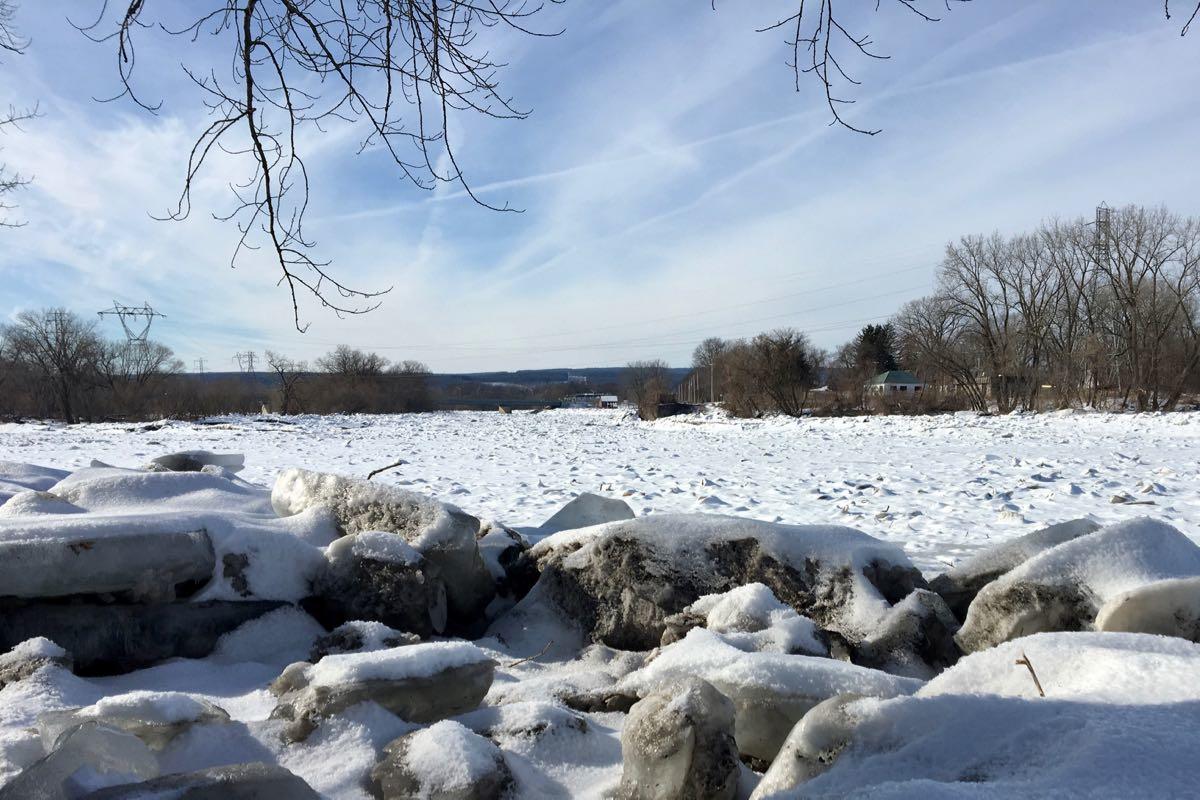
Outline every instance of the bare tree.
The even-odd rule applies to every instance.
[[[978,352],[974,345],[967,320],[961,315],[953,313],[946,298],[939,294],[906,302],[892,320],[897,332],[903,361],[917,370],[926,380],[927,385],[938,383],[939,378],[950,386],[974,408],[983,411],[987,409],[986,385],[980,382],[978,372]]]
[[[809,393],[815,386],[823,358],[803,333],[789,328],[784,328],[756,336],[750,343],[750,350],[753,357],[751,364],[758,374],[758,385],[776,411],[789,416],[802,416],[805,410]]]
[[[6,163],[0,161],[0,227],[18,227],[23,224],[7,217],[7,213],[15,209],[15,205],[5,198],[29,183],[28,179],[10,169]],[[14,26],[15,4],[9,0],[0,0],[0,50],[16,55],[21,55],[30,42],[21,37]],[[19,128],[22,123],[39,115],[37,107],[19,109],[10,103],[7,110],[0,113],[0,135]]]
[[[187,43],[209,34],[227,45],[232,63],[184,66],[186,74],[205,94],[214,120],[200,133],[190,153],[181,196],[167,217],[179,220],[190,213],[192,189],[210,156],[229,152],[250,161],[246,181],[235,187],[233,208],[223,217],[235,221],[241,234],[232,259],[263,242],[273,254],[292,299],[295,326],[302,331],[298,292],[306,292],[337,313],[359,314],[374,309],[385,291],[355,289],[335,278],[315,252],[303,226],[310,186],[302,150],[307,133],[344,122],[361,128],[360,150],[382,151],[406,180],[425,190],[445,182],[459,184],[477,203],[498,210],[512,210],[481,199],[465,178],[454,146],[453,127],[459,113],[467,112],[502,119],[520,119],[527,115],[499,90],[498,71],[504,66],[478,37],[482,29],[500,25],[537,36],[527,25],[542,7],[515,0],[407,0],[361,0],[349,4],[340,0],[213,0],[192,6],[191,16],[177,25],[155,19],[144,0],[105,1],[95,21],[77,26],[94,40],[114,42],[122,96],[151,111],[159,106],[135,89],[136,41],[149,30],[164,31]]]
[[[377,377],[382,374],[388,364],[388,360],[379,354],[365,351],[345,345],[338,345],[334,350],[316,359],[316,366],[324,372],[349,378],[368,378]]]
[[[670,390],[669,381],[669,366],[665,361],[655,359],[634,361],[627,364],[623,375],[626,394],[636,404],[641,419],[654,419],[657,415],[657,406],[666,399]]]
[[[70,424],[76,422],[76,402],[82,389],[95,381],[96,365],[103,346],[95,331],[95,323],[63,309],[42,310],[19,313],[14,323],[5,327],[2,331],[12,358],[29,369],[44,381],[55,400],[60,414]]]
[[[268,366],[276,375],[278,382],[279,401],[280,413],[286,415],[299,412],[299,390],[307,371],[307,364],[302,361],[297,362],[278,353],[269,350],[265,353]]]
[[[836,124],[855,132],[872,136],[880,132],[880,128],[864,128],[847,121],[842,114],[842,108],[857,102],[845,95],[860,85],[848,63],[852,60],[886,60],[890,57],[877,50],[870,34],[850,30],[856,27],[855,15],[872,11],[878,13],[885,4],[882,0],[871,3],[852,2],[848,0],[796,0],[795,11],[757,30],[761,33],[781,30],[787,33],[785,43],[789,51],[787,65],[794,75],[795,91],[800,92],[802,79],[807,76],[819,86],[831,117],[830,125]],[[920,20],[931,23],[941,21],[934,13],[940,6],[949,11],[953,4],[964,3],[970,0],[895,0],[885,5],[908,13]],[[1181,27],[1180,35],[1185,37],[1200,11],[1200,0],[1188,0],[1190,14]],[[1164,0],[1163,7],[1166,18],[1171,19],[1171,0]],[[711,0],[715,10],[717,0]]]
[[[719,337],[709,337],[702,341],[693,352],[692,365],[694,369],[712,368],[729,347],[729,342]]]

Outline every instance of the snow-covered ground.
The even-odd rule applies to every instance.
[[[717,551],[690,542],[752,538],[781,562],[850,581],[826,584],[843,608],[830,610],[820,626],[878,649],[880,668],[839,660],[819,627],[758,582],[700,597],[686,611],[704,620],[654,651],[627,651],[579,641],[570,621],[541,603],[546,575],[515,609],[489,605],[492,628],[478,640],[405,644],[377,621],[364,626],[361,652],[313,651],[324,629],[308,614],[286,605],[225,634],[208,657],[174,659],[118,675],[77,676],[56,661],[63,651],[44,639],[30,639],[0,661],[0,796],[74,798],[82,794],[22,794],[42,755],[111,749],[129,780],[255,761],[287,767],[326,798],[368,798],[367,777],[388,759],[446,787],[480,783],[499,762],[518,798],[607,797],[632,773],[620,738],[636,716],[612,701],[664,693],[701,678],[727,695],[745,765],[734,761],[737,798],[791,797],[800,778],[809,796],[1185,796],[1200,785],[1194,754],[1200,746],[1200,648],[1187,625],[1200,626],[1200,518],[1200,414],[1140,415],[1070,414],[737,421],[715,414],[642,423],[622,411],[563,411],[536,414],[452,413],[398,416],[232,417],[191,424],[0,424],[0,544],[60,558],[62,546],[117,573],[142,557],[194,566],[193,536],[204,534],[211,582],[191,600],[299,600],[328,559],[366,554],[400,571],[437,552],[417,534],[400,541],[369,527],[336,541],[331,514],[374,519],[379,483],[405,487],[527,532],[539,559],[562,547],[574,566],[586,565],[615,530],[658,552],[645,573],[695,583]],[[1135,627],[1092,625],[1095,615],[1013,641],[985,642],[946,670],[886,659],[912,623],[937,633],[929,591],[888,602],[865,577],[869,559],[932,577],[971,554],[1054,523],[1083,517],[1097,523],[1009,546],[1007,576],[988,584],[987,601],[1020,581],[1085,590],[1106,619],[1126,615]],[[360,699],[316,712],[324,694],[379,680],[429,679],[495,663],[477,697],[426,723]],[[583,491],[625,500],[640,519],[560,533],[534,529]],[[243,472],[171,473],[87,468],[95,461],[135,469],[168,452],[245,453]],[[25,576],[17,559],[0,569],[0,597],[62,598],[70,576]],[[462,518],[421,499],[412,510],[448,543]],[[294,474],[276,484],[293,467],[359,477],[402,459],[365,486]],[[706,512],[823,528],[795,528],[716,518],[672,517],[673,512]],[[1157,636],[1144,619],[1177,607],[1191,616],[1156,622],[1172,636]],[[477,678],[427,688],[441,702]],[[88,595],[104,596],[110,575],[93,572]],[[223,557],[244,551],[251,559],[232,572]],[[19,659],[34,659],[33,672],[12,670]],[[136,603],[157,590],[138,581]],[[638,720],[654,732],[672,720]],[[383,748],[412,733],[395,755]],[[149,534],[162,536],[153,552],[143,544]],[[775,759],[765,778],[750,770]]]
[[[1200,542],[1200,413],[1122,415],[1081,413],[979,417],[975,415],[814,419],[732,420],[713,415],[640,423],[621,411],[558,410],[543,414],[466,412],[389,416],[346,416],[278,418],[225,418],[216,424],[166,423],[161,428],[116,424],[64,426],[57,424],[0,424],[0,459],[75,470],[95,460],[135,467],[162,453],[193,449],[247,454],[243,478],[269,487],[282,469],[295,466],[362,477],[374,469],[403,459],[406,463],[375,478],[429,494],[479,516],[518,526],[538,526],[575,494],[585,491],[623,498],[640,514],[670,511],[726,513],[789,523],[837,523],[900,544],[918,567],[932,575],[979,548],[1066,519],[1089,516],[1102,525],[1145,514],[1164,519]]]

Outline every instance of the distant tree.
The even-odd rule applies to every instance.
[[[898,369],[896,336],[894,327],[889,323],[880,325],[869,324],[862,328],[853,342],[856,365],[862,370],[873,374],[877,374]]]
[[[105,347],[95,331],[95,323],[64,309],[47,309],[39,311],[25,311],[17,315],[15,322],[2,328],[10,358],[28,369],[43,381],[53,397],[61,417],[70,424],[76,423],[76,403],[82,390],[95,382],[97,377],[97,364]]]
[[[113,416],[124,417],[142,415],[155,406],[167,377],[183,372],[183,364],[168,346],[152,341],[104,341],[99,348],[96,364],[99,385],[105,390],[100,397],[92,398],[98,408]]]
[[[103,380],[111,389],[123,384],[135,387],[144,387],[152,381],[165,375],[182,372],[184,366],[169,347],[157,342],[149,341],[133,342],[129,341],[103,342],[97,361],[97,369]]]
[[[307,370],[307,364],[302,361],[297,362],[278,353],[269,350],[265,353],[268,366],[276,376],[278,383],[279,405],[280,413],[285,415],[299,412],[299,391]]]
[[[416,412],[430,410],[433,404],[429,383],[430,369],[424,362],[409,359],[400,361],[389,368],[386,375],[390,389],[388,401],[389,410],[404,412]]]
[[[345,345],[338,345],[334,350],[318,358],[316,362],[318,368],[324,372],[349,378],[372,378],[382,375],[389,362],[386,358],[376,353],[368,352]]]
[[[670,389],[669,382],[669,365],[661,360],[641,360],[628,363],[624,372],[624,381],[627,397],[635,403],[642,419],[654,419],[657,415],[657,408],[660,402],[667,398]]]
[[[714,367],[721,357],[729,348],[729,342],[719,337],[711,337],[702,341],[693,352],[692,366],[697,369]]]
[[[821,355],[804,334],[793,329],[785,328],[756,336],[750,343],[750,350],[753,357],[752,366],[758,374],[758,385],[777,411],[789,416],[801,416],[805,410],[809,393],[815,387],[821,365]]]

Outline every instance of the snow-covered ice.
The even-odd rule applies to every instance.
[[[932,575],[985,546],[1065,520],[1087,517],[1104,524],[1146,514],[1171,522],[1193,538],[1200,536],[1200,413],[1142,414],[1064,413],[983,417],[973,415],[737,420],[717,416],[638,422],[619,411],[562,410],[534,415],[463,412],[392,416],[347,415],[276,418],[227,417],[202,425],[173,421],[153,430],[126,424],[63,425],[56,423],[0,424],[0,459],[74,471],[96,459],[132,467],[167,452],[202,449],[247,454],[241,478],[267,487],[290,467],[360,476],[402,458],[406,462],[373,478],[455,503],[476,516],[535,529],[575,496],[586,491],[626,500],[636,513],[710,511],[712,498],[721,500],[720,512],[789,523],[849,525],[902,546],[916,565]],[[6,481],[27,488],[50,488],[62,475],[27,471]],[[1112,504],[1109,499],[1124,492],[1139,504]],[[1146,480],[1162,487],[1152,495],[1139,492]]]
[[[1184,613],[1178,632],[1199,617],[1192,543],[1200,540],[1200,413],[1023,415],[734,420],[715,414],[642,423],[619,411],[563,410],[540,414],[448,413],[403,416],[235,417],[147,426],[114,424],[0,423],[0,539],[15,545],[76,544],[109,560],[101,540],[203,531],[211,545],[211,581],[188,600],[300,600],[329,559],[356,555],[399,567],[419,563],[450,527],[435,499],[484,520],[494,539],[488,575],[503,575],[498,553],[525,535],[538,558],[559,547],[579,561],[596,538],[626,522],[558,533],[548,519],[585,492],[627,504],[638,517],[661,516],[663,552],[685,564],[705,526],[671,526],[669,514],[711,512],[744,518],[737,528],[786,558],[835,553],[857,569],[875,558],[935,575],[958,563],[964,572],[1001,561],[1008,580],[1066,575],[1094,591],[1098,630]],[[9,657],[34,660],[33,672],[0,688],[0,787],[46,755],[38,720],[93,719],[47,776],[78,768],[87,787],[248,762],[278,763],[328,798],[367,799],[369,778],[390,742],[407,741],[403,762],[444,786],[456,786],[503,760],[515,798],[605,797],[622,783],[620,738],[629,702],[687,679],[704,678],[733,701],[738,744],[747,757],[769,759],[804,712],[824,700],[845,715],[819,731],[849,737],[804,787],[805,794],[888,796],[1186,796],[1200,785],[1194,754],[1200,747],[1200,646],[1181,638],[1112,632],[1038,633],[973,653],[926,682],[809,653],[832,653],[814,622],[780,601],[765,585],[753,583],[697,599],[687,611],[705,624],[656,651],[632,652],[560,638],[565,621],[530,617],[518,635],[390,646],[391,630],[377,622],[356,623],[364,641],[353,653],[313,647],[326,630],[304,611],[286,605],[225,634],[207,659],[176,659],[117,676],[78,676],[56,661],[63,649],[46,639],[26,642]],[[324,717],[305,741],[288,743],[270,686],[290,663],[318,659],[298,672],[314,690],[425,676],[456,667],[494,664],[494,677],[479,707],[432,725],[407,721],[370,701]],[[367,528],[341,541],[337,516],[314,502],[314,484],[285,480],[273,507],[270,487],[291,467],[359,477],[402,458],[404,462],[375,476],[379,497],[407,497],[432,520],[429,542]],[[144,472],[136,468],[161,455],[196,451],[245,454],[242,471]],[[885,600],[872,590],[850,611],[863,630],[917,601]],[[170,728],[152,751],[99,721]],[[968,565],[970,556],[1073,518],[1089,522],[1034,538]],[[747,767],[739,767],[742,797],[759,778]],[[115,573],[98,591],[117,591],[126,576]],[[1150,531],[1125,546],[1120,531]]]

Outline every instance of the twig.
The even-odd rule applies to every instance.
[[[1022,657],[1015,662],[1016,665],[1024,665],[1028,670],[1041,697],[1046,697],[1045,693],[1035,671],[1033,666],[1024,651],[1022,651],[1021,656]]]
[[[390,464],[371,471],[366,478],[369,480],[378,474],[388,470],[408,463],[408,462],[402,459]]]
[[[512,668],[524,663],[534,660],[545,654],[553,643],[553,640],[549,640],[546,644],[537,654],[516,661],[506,665],[506,668]]]

